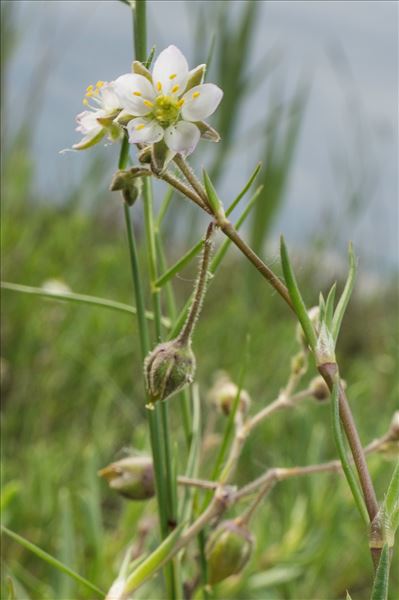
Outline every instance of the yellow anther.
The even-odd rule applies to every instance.
[[[104,81],[99,80],[98,82],[97,80],[96,87],[99,88],[100,88],[104,86]]]
[[[172,93],[176,93],[180,88],[181,87],[177,84],[174,86],[173,87],[171,91]]]
[[[84,97],[83,101],[82,101],[85,106],[87,106],[89,103],[87,99],[85,98]]]
[[[135,91],[134,93],[133,91],[133,95],[140,97],[142,96],[141,92],[139,92]]]
[[[158,80],[156,87],[158,92],[160,92],[162,89],[162,83],[159,81]]]
[[[198,92],[194,92],[192,95],[192,98],[195,99],[200,96],[200,92],[196,91]]]
[[[172,73],[169,77],[170,80],[172,80],[176,78],[177,74],[175,72],[173,75]]]
[[[151,101],[147,100],[144,100],[143,102],[145,106],[152,108],[154,105]]]
[[[86,95],[87,97],[91,97],[95,94],[94,93],[92,90],[88,90],[90,91],[87,91]]]
[[[183,106],[185,102],[185,100],[186,99],[182,98],[177,102],[177,105],[179,108]]]
[[[138,130],[142,130],[145,126],[144,124],[140,124],[135,126],[135,130],[140,131]]]
[[[89,85],[86,89],[86,92],[89,92],[93,90],[93,85]]]

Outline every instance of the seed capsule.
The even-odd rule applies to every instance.
[[[310,383],[310,388],[312,396],[317,400],[321,402],[329,398],[330,394],[329,388],[324,380],[321,376],[316,376]]]
[[[222,372],[217,375],[215,382],[209,393],[209,399],[217,408],[221,412],[228,416],[232,409],[236,400],[239,389],[237,385],[231,381],[227,375]],[[249,394],[246,390],[241,390],[240,395],[238,409],[243,414],[247,414],[251,401]]]
[[[152,403],[161,400],[165,400],[188,385],[193,382],[196,365],[195,357],[191,349],[191,343],[176,339],[158,345],[147,357],[144,364],[144,373],[148,392]]]
[[[228,520],[222,522],[217,528],[209,537],[206,547],[206,556],[208,563],[209,583],[213,585],[229,577],[242,571],[250,558],[253,546],[253,538],[247,528],[232,520]]]
[[[99,475],[107,480],[110,487],[123,496],[132,500],[143,500],[151,498],[155,495],[155,489],[153,468],[153,464],[150,457],[128,457],[111,464],[98,472]]]

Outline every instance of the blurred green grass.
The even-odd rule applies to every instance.
[[[142,518],[154,514],[155,503],[130,503],[117,498],[97,476],[96,471],[131,447],[149,451],[136,323],[130,316],[95,307],[58,302],[2,290],[1,372],[2,376],[2,523],[57,557],[105,591],[116,575],[125,547],[135,538]],[[35,193],[35,166],[30,146],[32,131],[23,123],[17,135],[8,141],[2,167],[2,280],[40,287],[48,279],[60,279],[74,291],[131,303],[132,291],[120,200],[106,191],[101,160],[94,158],[78,186],[60,206]],[[366,537],[344,480],[330,474],[284,482],[275,488],[254,521],[258,544],[252,561],[242,576],[224,583],[214,595],[218,598],[290,599],[343,598],[348,588],[353,599],[368,598],[372,579]],[[240,352],[250,336],[250,361],[244,384],[253,397],[254,410],[275,398],[289,372],[289,358],[296,351],[295,326],[287,310],[232,248],[210,288],[194,342],[202,400],[204,429],[212,417],[205,395],[216,369],[224,369],[237,381],[242,360]],[[385,432],[398,402],[397,334],[398,322],[396,282],[385,282],[379,294],[353,297],[338,350],[361,437],[365,443]],[[237,483],[247,482],[271,466],[296,466],[327,460],[336,456],[330,429],[328,406],[308,402],[291,412],[278,413],[256,430],[245,446],[237,474]],[[301,87],[290,106],[281,107],[278,96],[268,118],[264,152],[269,168],[264,174],[265,197],[252,222],[249,234],[257,248],[262,250],[272,219],[282,205],[306,95]],[[3,574],[12,576],[18,599],[91,599],[91,593],[4,537]],[[247,3],[240,27],[229,29],[224,19],[216,63],[230,102],[219,120],[226,142],[214,171],[216,176],[224,169],[233,140],[231,115],[238,114],[233,63],[226,67],[226,49],[242,42],[248,48],[256,3]],[[190,211],[175,197],[165,237],[166,250],[171,262],[184,250],[184,235],[178,236],[172,222],[178,213],[190,220]],[[300,276],[309,304],[315,303],[320,286],[325,290],[331,282],[318,276],[319,259],[312,266],[301,267]],[[380,500],[394,466],[388,456],[373,456],[369,461]],[[172,426],[181,473],[185,468],[184,438],[179,403],[171,401]],[[192,263],[175,282],[178,304],[182,307],[191,290],[196,266]],[[159,597],[157,582],[150,582],[137,597]],[[206,477],[217,451],[213,448],[202,465],[201,474]],[[140,241],[142,214],[139,202],[133,210]],[[399,595],[399,580],[392,574],[391,599]],[[151,534],[147,543],[152,547],[157,539]],[[1,596],[6,597],[4,578]],[[224,424],[219,417],[218,431]]]

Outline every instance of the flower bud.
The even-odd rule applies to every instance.
[[[131,456],[112,463],[98,472],[99,475],[107,480],[110,487],[123,496],[132,500],[143,500],[151,498],[155,495],[155,489],[153,468],[153,464],[150,457],[137,457]]]
[[[191,384],[194,377],[196,365],[195,357],[191,349],[191,341],[187,342],[177,339],[159,344],[147,357],[144,364],[144,372],[147,388],[151,402],[166,399],[182,389],[187,385]]]
[[[231,411],[239,391],[238,386],[232,382],[226,374],[220,373],[217,377],[215,382],[209,393],[209,398],[219,411],[228,416]],[[243,414],[247,413],[249,409],[251,400],[247,390],[241,390],[238,408]]]
[[[142,184],[141,177],[150,175],[149,170],[143,167],[133,167],[132,169],[126,170],[118,170],[113,177],[110,187],[110,191],[121,191],[124,201],[131,207],[140,195],[142,190]]]
[[[212,585],[217,583],[232,575],[240,573],[249,560],[253,546],[253,538],[247,528],[239,524],[233,520],[228,520],[222,522],[210,535],[206,547],[206,556],[208,564],[209,582]]]
[[[399,411],[396,411],[393,416],[390,425],[388,433],[389,439],[391,441],[399,441]]]
[[[329,389],[322,376],[318,376],[311,380],[309,387],[311,391],[311,395],[317,400],[321,402],[328,399],[330,395]]]

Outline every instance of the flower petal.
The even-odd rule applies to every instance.
[[[165,131],[165,142],[169,148],[171,150],[184,156],[191,154],[194,150],[200,138],[200,130],[192,123],[181,121],[169,127]]]
[[[154,120],[139,117],[131,120],[127,125],[127,129],[129,134],[129,143],[145,143],[152,144],[160,141],[164,135],[164,129]]]
[[[136,74],[126,74],[117,78],[113,83],[113,87],[120,101],[120,107],[134,115],[143,116],[151,112],[155,98],[155,93],[152,85],[144,76]]]
[[[96,120],[106,115],[105,111],[101,110],[92,111],[88,111],[84,111],[78,114],[76,118],[77,125],[76,130],[86,136],[92,137],[101,131],[102,125]]]
[[[181,52],[176,46],[171,45],[160,53],[154,65],[153,72],[153,79],[155,90],[159,93],[168,94],[173,93],[179,96],[183,93],[186,87],[189,73],[187,60]]]
[[[223,91],[217,86],[210,83],[194,86],[183,96],[184,102],[182,109],[182,115],[185,120],[192,121],[201,121],[210,116],[217,108],[223,96]]]

